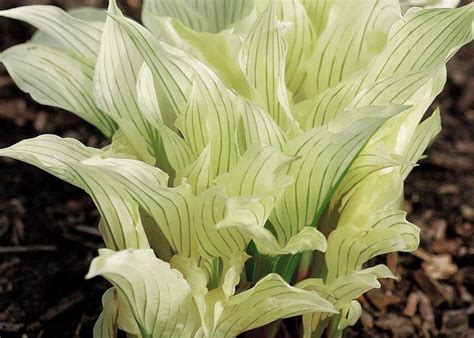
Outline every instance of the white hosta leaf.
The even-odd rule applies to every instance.
[[[405,153],[406,158],[414,163],[415,163],[422,158],[423,153],[430,143],[436,136],[441,130],[441,121],[439,109],[437,109],[431,116],[424,121],[416,128],[415,133]],[[404,166],[401,171],[401,175],[403,180],[407,177],[411,170],[413,166]]]
[[[83,56],[90,57],[93,62],[98,54],[100,45],[103,23],[93,21],[82,20],[71,15],[59,8],[54,6],[33,5],[31,6],[26,6],[0,11],[0,17],[6,17],[23,21],[32,25],[52,37],[67,49],[74,51]]]
[[[264,228],[267,218],[286,187],[290,184],[292,178],[281,174],[281,170],[289,164],[294,159],[284,155],[273,147],[265,147],[257,144],[249,148],[235,168],[227,174],[223,175],[215,180],[216,185],[225,187],[225,191],[229,198],[226,204],[225,217],[216,224],[216,230],[227,228],[236,228],[254,240],[260,252],[268,253],[278,249],[277,240],[269,230]]]
[[[78,178],[82,181],[81,186],[92,198],[102,217],[99,226],[101,233],[108,248],[116,250],[122,250],[128,248],[149,248],[150,246],[142,224],[138,205],[129,193],[124,187],[114,185],[112,182],[92,171],[87,170],[87,168],[78,163],[66,163],[67,169],[76,174]]]
[[[90,147],[86,147],[77,140],[70,138],[61,138],[55,135],[41,135],[31,139],[23,140],[9,147],[0,150],[0,155],[16,159],[33,165],[67,182],[76,186],[81,187],[81,180],[72,171],[68,170],[68,163],[76,163],[87,159],[94,156],[101,156],[103,153],[98,149]]]
[[[345,175],[336,191],[331,199],[329,211],[337,216],[340,212],[340,208],[343,208],[347,199],[354,190],[370,175],[397,167],[407,166],[408,167],[411,163],[402,158],[400,158],[395,155],[389,155],[384,147],[381,144],[380,147],[375,148],[373,152],[362,152],[358,155]]]
[[[389,170],[375,173],[368,176],[347,196],[342,208],[339,211],[339,217],[337,222],[341,224],[351,224],[363,229],[367,224],[371,224],[374,214],[374,210],[399,210],[400,206],[403,201],[403,182],[398,170]],[[387,188],[383,190],[376,188],[381,186]],[[361,201],[362,195],[364,197]]]
[[[473,4],[456,9],[434,9],[413,13],[395,24],[390,32],[386,46],[382,52],[371,61],[366,71],[341,83],[333,88],[325,91],[315,98],[302,103],[300,108],[311,107],[305,124],[305,128],[327,123],[337,116],[367,87],[371,86],[381,94],[374,95],[366,92],[364,96],[377,97],[378,104],[386,104],[392,102],[404,88],[397,84],[399,89],[395,91],[387,90],[387,86],[374,86],[377,82],[388,81],[391,76],[398,76],[398,80],[404,82],[408,87],[409,83],[406,79],[412,73],[416,73],[433,69],[433,78],[438,77],[437,71],[453,55],[453,51],[472,40],[472,21],[474,17],[474,9]],[[420,87],[427,81],[420,76],[421,83],[414,85]],[[417,30],[417,34],[411,34],[412,30]],[[408,92],[403,92],[406,98]],[[394,84],[398,82],[392,79]]]
[[[242,107],[241,112],[242,120],[242,132],[244,135],[245,144],[242,150],[245,150],[253,144],[260,143],[273,146],[281,150],[287,141],[287,139],[284,133],[278,125],[271,117],[268,113],[258,106],[247,100],[242,100]]]
[[[156,82],[155,82],[163,117],[169,113],[179,116],[186,105],[188,100],[188,95],[194,82],[199,81],[205,84],[210,97],[222,95],[221,91],[222,83],[212,70],[185,52],[160,41],[149,31],[135,22],[120,15],[114,15],[110,14],[127,32],[130,37],[134,42],[135,46],[150,69]]]
[[[207,30],[214,33],[219,32],[230,27],[234,24],[244,19],[252,10],[254,6],[253,0],[212,0],[204,1],[186,0],[204,17],[205,17],[208,24]]]
[[[199,194],[207,189],[211,186],[212,181],[211,179],[212,177],[210,161],[210,146],[207,146],[202,152],[197,159],[197,160],[188,166],[182,169],[177,171],[177,173],[175,181],[175,185],[179,185],[181,183],[186,183],[190,184],[193,188],[193,194]]]
[[[185,53],[179,50],[160,42],[147,30],[137,23],[118,14],[116,15],[110,14],[111,17],[125,29],[141,56],[149,67],[156,81],[158,97],[158,101],[163,112],[162,115],[174,114],[173,120],[178,116],[187,102],[186,95],[189,91],[191,86],[196,62]]]
[[[369,153],[378,142],[382,142],[389,152],[403,156],[410,144],[416,128],[424,114],[431,104],[434,99],[441,91],[446,80],[446,69],[444,65],[434,70],[429,77],[417,82],[417,86],[413,90],[413,95],[407,98],[405,94],[395,96],[391,94],[392,100],[397,103],[401,103],[412,106],[406,111],[395,118],[387,122],[377,133],[372,139],[370,144],[365,151]],[[390,86],[396,83],[393,82],[386,85]],[[383,98],[384,94],[378,96]],[[379,102],[383,100],[375,99]]]
[[[272,248],[278,247],[276,240],[269,230],[264,228],[265,223],[275,203],[289,182],[289,177],[280,174],[279,170],[293,159],[285,156],[275,148],[262,146],[257,144],[248,149],[234,169],[228,173],[217,178],[213,187],[199,195],[194,219],[197,229],[197,236],[203,256],[208,258],[217,257],[231,257],[235,253],[243,251],[250,238],[254,238],[258,243],[259,249],[263,249],[272,244]]]
[[[140,334],[138,326],[128,305],[124,303],[124,300],[120,298],[116,288],[112,287],[105,291],[102,300],[103,309],[94,326],[93,333],[94,338],[117,338],[117,328],[130,334],[139,337]]]
[[[127,120],[117,120],[120,127],[114,134],[112,138],[112,142],[109,146],[111,150],[142,161],[146,163],[154,166],[156,162],[155,156],[151,153],[145,138],[139,136],[137,137],[135,125]]]
[[[361,228],[350,224],[338,224],[337,229],[330,233],[328,240],[328,250],[325,256],[328,271],[327,276],[328,281],[361,268],[363,264],[373,257],[389,252],[402,251],[412,251],[419,245],[419,229],[413,224],[407,221],[405,212],[398,210],[396,211],[388,211],[378,212],[368,224]]]
[[[206,101],[208,108],[209,138],[211,149],[211,171],[214,177],[227,172],[235,166],[240,157],[240,153],[238,145],[237,135],[238,125],[238,105],[235,101],[235,96],[226,89],[222,84],[216,83],[214,88],[203,83],[200,91]]]
[[[90,194],[102,215],[102,219],[99,228],[108,247],[116,249],[135,248],[148,248],[149,244],[143,229],[138,211],[138,206],[125,188],[113,186],[107,179],[101,179],[99,175],[94,175],[89,172],[78,169],[80,163],[92,157],[111,156],[109,153],[93,148],[86,147],[76,140],[72,139],[64,139],[51,135],[44,135],[33,139],[24,140],[8,148],[0,150],[0,155],[11,157],[36,166],[66,181],[83,189]],[[166,175],[161,182],[166,182]],[[123,159],[137,163],[141,162]]]
[[[145,0],[143,7],[143,19],[146,25],[149,23],[148,18],[149,15],[167,16],[177,19],[187,26],[197,31],[203,31],[217,33],[231,26],[235,23],[241,20],[250,13],[253,7],[253,0],[208,0],[204,1],[184,0],[169,1],[167,0]]]
[[[315,37],[317,39],[326,27],[332,9],[334,4],[338,0],[300,0],[304,6],[306,10],[308,16],[312,24]]]
[[[177,123],[189,145],[194,148],[195,154],[200,154],[207,145],[210,144],[210,159],[212,178],[216,177],[221,174],[227,172],[234,167],[240,157],[237,137],[238,123],[238,105],[237,98],[219,82],[209,85],[197,79],[193,85],[188,105],[183,113]]]
[[[78,19],[87,21],[98,22],[101,28],[101,23],[105,22],[106,18],[106,14],[105,10],[87,6],[85,7],[81,7],[70,9],[67,13],[72,16]],[[34,44],[38,44],[47,46],[59,49],[64,49],[64,46],[58,39],[42,30],[37,30],[33,35],[29,42]]]
[[[191,287],[193,294],[193,298],[197,306],[201,320],[201,325],[195,337],[214,337],[212,331],[225,309],[225,305],[235,293],[235,289],[239,282],[243,267],[245,262],[249,257],[246,253],[242,252],[229,259],[219,260],[218,269],[212,265],[211,261],[201,260],[199,267],[194,259],[187,258],[178,255],[173,257],[171,262],[171,266],[181,271]],[[215,285],[210,285],[212,275],[218,277]],[[207,271],[206,263],[211,263],[211,269]]]
[[[377,107],[362,108],[348,113],[347,117],[331,125],[331,129],[323,127],[313,129],[291,140],[284,148],[285,153],[299,158],[290,164],[287,170],[287,174],[293,176],[295,180],[293,184],[287,188],[282,198],[278,203],[270,219],[278,235],[279,240],[285,242],[305,226],[315,226],[322,212],[329,202],[332,195],[357,155],[375,131],[388,119],[403,110],[405,108],[392,106],[387,108]]]
[[[369,85],[359,92],[350,105],[356,107],[385,104],[389,102],[397,104],[417,104],[415,100],[419,100],[420,94],[436,77],[442,77],[446,67],[442,66],[437,69],[431,69],[414,72],[399,73]]]
[[[72,112],[98,128],[107,136],[111,136],[115,130],[115,124],[111,118],[105,114],[97,107],[92,94],[92,79],[94,71],[93,65],[84,59],[79,57],[73,56],[65,52],[44,46],[29,44],[21,44],[4,51],[0,56],[0,60],[5,66],[19,88],[28,93],[39,103],[58,107]]]
[[[209,279],[208,276],[204,270],[198,266],[197,262],[193,258],[189,258],[179,255],[175,255],[172,259],[170,263],[171,267],[180,271],[190,286],[192,291],[193,297],[200,315],[201,322],[201,326],[205,325],[206,321],[205,317],[207,309],[206,299],[205,298],[208,292],[207,284]]]
[[[161,0],[143,0],[142,19],[146,27],[153,31],[154,24],[152,16],[171,17],[177,19],[185,25],[197,31],[203,31],[207,30],[208,24],[206,18],[200,13],[190,4],[185,0],[177,0],[173,1]]]
[[[166,188],[167,175],[160,170],[139,161],[122,159],[109,159],[90,159],[82,163],[87,169],[95,172],[96,177],[101,177],[105,180],[109,180],[114,186],[121,187],[127,191],[146,213],[152,217],[175,253],[179,253],[188,257],[195,256],[195,241],[191,228],[191,220],[192,204],[194,199],[189,185],[182,185],[176,188]]]
[[[113,16],[115,20],[121,24],[135,42],[138,49],[148,65],[156,81],[158,93],[165,96],[159,98],[160,106],[164,99],[169,105],[168,109],[172,109],[178,117],[188,102],[187,94],[191,91],[192,83],[197,83],[203,96],[210,108],[208,112],[209,119],[211,151],[211,164],[213,175],[216,176],[229,170],[237,162],[239,155],[237,136],[237,122],[238,114],[234,100],[235,95],[226,88],[212,70],[183,51],[177,49],[158,41],[151,33],[136,23],[121,16]]]
[[[107,15],[105,10],[101,8],[92,7],[88,6],[82,6],[84,7],[79,7],[73,8],[68,10],[68,14],[78,19],[86,21],[95,22],[105,22],[106,20]]]
[[[152,144],[157,155],[157,161],[159,166],[164,169],[181,170],[189,165],[195,157],[192,153],[191,147],[173,130],[168,125],[173,125],[172,116],[162,116],[154,83],[153,74],[148,66],[145,62],[142,66],[138,75],[137,89],[138,104],[142,115],[149,123],[148,129],[153,128],[158,131],[158,135],[154,136],[155,139]]]
[[[138,106],[141,112],[150,125],[156,129],[159,129],[164,124],[168,126],[172,126],[175,117],[172,113],[164,116],[160,107],[156,89],[152,72],[146,62],[143,62],[138,74],[136,84],[136,93],[138,100]]]
[[[142,65],[143,61],[129,37],[121,26],[114,21],[112,17],[107,17],[102,37],[100,51],[95,68],[94,81],[94,95],[97,103],[100,108],[105,111],[117,121],[122,129],[126,127],[131,140],[138,138],[143,139],[149,153],[155,156],[153,147],[157,137],[157,132],[148,122],[139,109],[136,90],[137,86],[137,76]],[[109,2],[108,14],[119,15],[121,14],[114,0]]]
[[[241,66],[250,82],[260,94],[263,105],[267,111],[283,130],[286,131],[290,128],[293,118],[289,110],[289,106],[285,81],[285,75],[286,45],[283,35],[283,26],[277,22],[276,11],[274,4],[269,4],[266,10],[260,15],[250,31],[247,37],[240,54],[240,60]]]
[[[398,0],[367,0],[348,3],[336,2],[333,7],[332,18],[318,40],[314,53],[309,62],[308,76],[306,78],[305,91],[307,96],[312,96],[334,86],[345,79],[358,70],[366,67],[371,58],[380,52],[386,41],[388,31],[394,22],[400,18]]]
[[[211,129],[208,122],[210,119],[208,111],[208,101],[203,97],[202,86],[197,82],[195,82],[192,87],[189,96],[188,102],[182,113],[176,121],[176,125],[183,135],[189,146],[195,155],[201,154],[205,148],[209,145]]]
[[[295,316],[310,312],[325,312],[336,313],[335,308],[315,292],[307,291],[288,285],[278,274],[269,274],[257,283],[253,288],[231,297],[225,305],[224,310],[214,328],[212,337],[234,337],[241,333],[266,324],[276,320]]]
[[[96,322],[93,329],[93,338],[117,338],[117,331],[118,327],[117,323],[118,311],[118,303],[117,296],[115,288],[109,288],[102,297],[102,301],[103,309]]]
[[[358,320],[362,312],[362,307],[358,301],[354,300],[344,305],[341,310],[340,317],[338,325],[338,330],[342,330],[350,326],[354,325]]]
[[[313,27],[305,8],[300,0],[291,0],[287,1],[278,1],[274,2],[278,20],[289,23],[289,28],[285,35],[287,43],[286,68],[286,82],[288,89],[297,95],[303,82],[307,75],[307,62],[313,51],[315,39]],[[266,0],[257,0],[257,7],[258,10],[267,6],[272,1]]]
[[[211,259],[215,257],[231,257],[240,252],[244,251],[249,240],[248,236],[244,236],[238,229],[225,229],[217,230],[214,226],[225,217],[226,212],[226,208],[229,198],[225,191],[224,187],[220,186],[214,186],[203,192],[199,195],[195,203],[193,219],[193,225],[195,228],[195,234],[201,256],[207,259]]]
[[[196,329],[197,324],[196,309],[193,301],[191,288],[179,271],[170,268],[169,264],[156,258],[152,250],[141,249],[143,250],[130,250],[115,252],[108,250],[102,250],[99,256],[93,260],[86,278],[90,278],[101,275],[115,286],[121,299],[125,302],[130,309],[137,323],[142,337],[190,337]]]
[[[226,86],[230,87],[241,95],[249,99],[254,99],[258,97],[258,93],[249,84],[245,75],[240,67],[238,60],[236,56],[242,45],[242,41],[239,35],[235,34],[232,30],[227,30],[217,34],[202,32],[197,32],[185,26],[179,21],[166,18],[153,16],[151,19],[155,25],[149,29],[155,33],[160,35],[160,39],[178,48],[185,50],[190,54],[210,67],[217,73]],[[216,55],[221,56],[216,59]]]
[[[308,278],[296,284],[296,287],[306,290],[316,291],[322,297],[330,301],[337,310],[343,310],[342,313],[349,307],[355,306],[351,302],[369,290],[381,287],[378,278],[395,278],[390,270],[384,265],[377,265],[373,267],[353,272],[349,274],[341,276],[327,284],[321,279]],[[311,314],[303,314],[304,337],[312,337],[311,333],[317,330],[320,323],[333,315],[328,313],[320,313],[316,312]],[[342,325],[346,324],[342,320]]]

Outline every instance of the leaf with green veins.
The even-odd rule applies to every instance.
[[[260,143],[273,146],[281,150],[287,141],[287,136],[278,125],[265,110],[261,108],[257,105],[247,100],[242,100],[241,115],[241,131],[244,135],[243,137],[244,141],[241,142],[241,146],[242,150],[245,150],[253,144]]]
[[[96,322],[93,329],[93,337],[113,338],[117,337],[118,324],[117,326],[118,306],[117,297],[115,288],[109,288],[102,297],[102,301],[103,309]]]
[[[122,330],[133,336],[139,336],[139,329],[129,308],[119,296],[116,288],[112,287],[107,289],[102,297],[102,301],[103,309],[93,329],[93,337],[98,338],[117,338],[118,329]]]
[[[284,26],[277,21],[275,6],[271,2],[265,11],[259,17],[251,29],[240,53],[240,63],[250,83],[260,94],[264,107],[270,115],[285,132],[290,128],[293,122],[293,117],[289,110],[289,105],[285,83],[285,64],[287,48],[283,35]]]
[[[253,288],[231,297],[225,307],[223,312],[215,326],[214,333],[214,337],[233,337],[243,332],[270,322],[278,318],[285,318],[294,316],[300,314],[319,311],[332,313],[336,312],[333,306],[327,301],[320,297],[317,293],[290,286],[285,282],[277,274],[269,274],[257,283]]]
[[[130,142],[135,142],[135,139],[142,139],[146,149],[139,150],[139,153],[148,153],[156,157],[154,145],[158,136],[157,131],[147,120],[140,111],[136,89],[137,83],[137,75],[144,61],[133,47],[133,43],[129,38],[124,29],[109,16],[105,23],[100,50],[95,68],[94,79],[94,96],[99,107],[110,115],[117,122],[124,133],[126,133]],[[113,1],[109,3],[108,13],[120,16],[121,12]],[[150,155],[146,156],[141,159],[147,159]]]
[[[359,318],[362,313],[362,307],[358,301],[354,300],[350,301],[352,302],[347,303],[342,307],[341,314],[340,313],[341,318],[338,324],[337,328],[338,330],[342,330],[346,328],[355,324]]]
[[[137,96],[140,113],[148,122],[150,127],[154,129],[157,133],[156,139],[153,141],[152,146],[157,156],[158,166],[169,171],[173,171],[181,170],[189,165],[195,157],[192,153],[192,149],[174,130],[169,127],[173,124],[173,117],[169,115],[163,117],[159,104],[153,77],[150,69],[145,62],[142,66],[138,75],[137,86]]]
[[[249,99],[257,99],[258,94],[255,91],[249,84],[235,57],[242,45],[241,39],[230,31],[225,31],[215,34],[195,31],[187,27],[180,21],[173,19],[156,16],[149,16],[150,29],[160,35],[162,40],[178,48],[185,50],[195,57],[209,66],[218,74],[225,84],[231,87],[241,95]],[[221,56],[218,58],[214,57],[217,53]]]
[[[120,297],[130,309],[137,323],[142,337],[172,336],[189,337],[196,330],[197,320],[190,286],[184,279],[181,273],[171,268],[169,264],[156,258],[152,250],[128,250],[116,252],[103,249],[100,255],[93,260],[86,278],[90,278],[100,275],[109,280],[116,288]]]
[[[210,146],[207,146],[202,152],[197,159],[197,160],[186,167],[177,171],[175,181],[175,185],[186,183],[190,184],[193,188],[193,194],[199,194],[207,189],[211,186],[212,182],[212,176],[210,162]]]
[[[16,159],[33,165],[69,183],[79,187],[81,186],[81,180],[72,171],[68,170],[68,163],[73,163],[82,161],[92,157],[107,156],[107,153],[95,148],[85,146],[75,139],[69,138],[61,138],[55,135],[42,135],[35,138],[23,140],[9,147],[0,150],[0,155]]]
[[[9,48],[0,55],[0,60],[7,69],[15,82],[21,90],[28,93],[37,101],[43,104],[57,107],[71,111],[88,122],[100,129],[106,136],[110,137],[116,129],[116,125],[112,118],[99,109],[94,100],[92,92],[93,87],[92,82],[94,71],[93,64],[84,58],[45,46],[29,44],[22,44]]]
[[[285,242],[305,226],[314,226],[322,212],[329,202],[332,195],[357,155],[373,134],[386,120],[403,111],[405,107],[392,107],[386,108],[370,107],[352,111],[347,117],[332,124],[331,129],[323,127],[313,129],[291,140],[284,148],[284,152],[298,158],[297,160],[290,164],[286,172],[295,179],[293,184],[287,188],[282,198],[278,203],[270,219],[278,235],[279,240]],[[318,166],[313,165],[318,162]]]
[[[250,13],[253,8],[253,0],[213,0],[199,1],[179,0],[175,1],[159,0],[144,0],[142,19],[147,27],[153,27],[148,18],[152,15],[164,17],[171,17],[177,19],[190,28],[198,32],[208,32],[217,33],[230,27],[245,18]]]
[[[338,1],[334,0],[300,0],[306,10],[308,16],[312,24],[315,37],[316,40],[324,30],[330,17],[331,11],[334,5]]]
[[[440,113],[439,109],[436,109],[431,116],[421,123],[416,129],[413,138],[405,152],[407,159],[415,163],[422,158],[423,153],[427,147],[441,130],[441,122]],[[404,166],[401,171],[401,175],[403,180],[407,177],[413,167],[414,166]]]
[[[34,26],[40,30],[53,37],[68,50],[73,51],[82,56],[87,57],[94,61],[97,56],[99,51],[103,25],[101,22],[82,20],[71,15],[59,8],[54,6],[33,5],[31,6],[26,6],[0,11],[0,17],[6,17],[23,21],[28,23]]]
[[[177,19],[187,26],[197,31],[205,31],[208,25],[205,18],[191,5],[185,0],[165,1],[167,0],[143,0],[142,19],[145,26],[154,32],[153,26],[154,28],[153,16],[166,17],[172,17]]]
[[[474,8],[472,4],[455,10],[445,9],[435,9],[412,13],[394,25],[390,32],[386,46],[381,53],[374,58],[363,73],[347,80],[315,97],[301,103],[302,107],[311,107],[304,128],[310,128],[317,125],[326,124],[340,114],[364,88],[380,81],[385,81],[389,78],[398,74],[409,74],[440,67],[445,64],[455,51],[461,46],[472,40],[472,21],[474,17]],[[392,102],[390,98],[398,96],[397,90],[393,92],[384,90],[386,86],[377,89],[386,93],[383,100],[385,104]],[[417,34],[410,34],[416,30]]]
[[[108,180],[98,180],[91,172],[77,170],[77,165],[93,157],[107,156],[107,152],[85,147],[77,141],[72,139],[64,139],[54,136],[43,135],[35,139],[25,140],[11,147],[0,150],[0,155],[12,157],[37,166],[83,189],[90,194],[97,206],[102,217],[100,229],[108,246],[115,249],[136,248],[148,248],[149,244],[144,232],[138,212],[138,206],[128,192],[121,187],[113,186]],[[123,163],[140,164],[138,161],[123,159]],[[165,183],[166,176],[159,178]]]
[[[356,2],[343,4],[336,1],[332,8],[333,20],[329,21],[321,35],[309,63],[308,75],[305,79],[304,89],[306,95],[315,95],[333,87],[359,70],[366,67],[370,60],[381,51],[384,46],[389,30],[395,21],[400,18],[398,0],[369,0],[362,2]],[[357,16],[357,20],[351,19]]]

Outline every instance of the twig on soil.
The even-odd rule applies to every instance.
[[[20,323],[2,322],[0,322],[0,331],[6,332],[9,333],[17,333],[21,331],[24,327],[24,325]]]
[[[0,274],[2,274],[7,271],[13,267],[17,265],[21,262],[19,258],[13,258],[5,262],[0,265]]]
[[[102,237],[98,229],[96,228],[84,225],[75,225],[73,227],[75,231],[90,235],[98,237]]]
[[[75,329],[74,333],[74,337],[80,338],[80,335],[83,324],[87,314],[83,313]]]
[[[10,254],[25,253],[46,252],[52,252],[57,250],[57,247],[52,245],[31,245],[27,246],[0,246],[0,254]]]
[[[62,314],[74,306],[82,302],[85,298],[84,294],[80,291],[77,291],[64,298],[56,305],[48,309],[40,318],[41,321],[48,321],[53,319]]]

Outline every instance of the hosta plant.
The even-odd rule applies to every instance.
[[[340,336],[344,328],[355,323],[362,312],[357,297],[379,285],[378,278],[395,278],[389,268],[368,261],[387,252],[415,250],[419,241],[419,231],[402,210],[403,181],[441,127],[438,111],[423,120],[423,116],[446,81],[446,62],[463,45],[471,41],[474,13],[473,4],[458,8],[411,8],[402,10],[398,0],[173,0],[144,0],[141,24],[125,17],[114,0],[110,1],[107,12],[83,8],[69,13],[51,6],[29,6],[0,11],[0,16],[22,20],[39,29],[30,41],[2,52],[0,59],[18,86],[40,103],[71,111],[98,128],[112,142],[103,149],[90,148],[73,139],[44,135],[23,141],[0,151],[1,155],[25,161],[85,190],[93,199],[101,215],[99,227],[106,246],[92,262],[87,277],[104,276],[113,286],[103,295],[103,310],[94,328],[95,337],[115,337],[118,329],[137,337],[233,337],[262,326],[257,336],[275,336],[285,318],[302,316],[302,324],[292,329],[303,337]]]

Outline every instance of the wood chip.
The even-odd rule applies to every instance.
[[[373,289],[369,291],[365,295],[374,306],[384,315],[388,306],[391,305],[398,304],[400,301],[400,297],[393,294],[389,289],[386,293],[381,289]]]
[[[459,186],[452,184],[441,184],[436,190],[437,193],[441,195],[445,195],[449,194],[456,195],[460,193],[460,189]]]
[[[430,157],[430,162],[434,165],[441,168],[446,169],[457,171],[469,171],[474,169],[473,161],[471,159],[464,157],[455,156],[443,153],[437,153],[433,152]]]
[[[433,309],[433,305],[430,298],[424,293],[420,292],[418,295],[419,299],[419,305],[420,315],[423,320],[423,324],[422,325],[423,331],[427,332],[431,332],[433,334],[437,333],[435,322],[435,318]]]
[[[415,329],[412,322],[407,318],[395,315],[396,314],[389,314],[380,318],[375,321],[375,325],[385,330],[391,331],[393,337],[412,337],[415,333]]]
[[[409,296],[407,302],[407,303],[403,311],[403,315],[407,316],[408,317],[413,317],[416,313],[418,305],[419,299],[419,297],[418,292],[411,292]]]
[[[444,334],[451,335],[464,332],[469,328],[468,316],[465,310],[461,309],[462,310],[449,310],[444,312],[442,319],[442,325],[441,332]]]
[[[370,313],[366,311],[362,311],[361,318],[360,316],[360,321],[364,327],[364,328],[368,329],[372,329],[374,326],[374,321],[373,317]]]
[[[423,263],[422,266],[427,275],[434,279],[438,280],[443,279],[447,279],[453,276],[457,273],[458,269],[457,265],[452,262],[452,256],[448,254],[444,254],[442,255],[432,255],[430,260]]]
[[[431,279],[423,270],[419,270],[414,273],[414,278],[416,282],[423,292],[428,295],[432,302],[434,306],[438,306],[447,300],[447,298],[444,293],[444,291],[440,284],[435,280]]]
[[[474,208],[471,207],[467,205],[464,204],[460,206],[461,213],[463,217],[466,221],[474,221]]]

